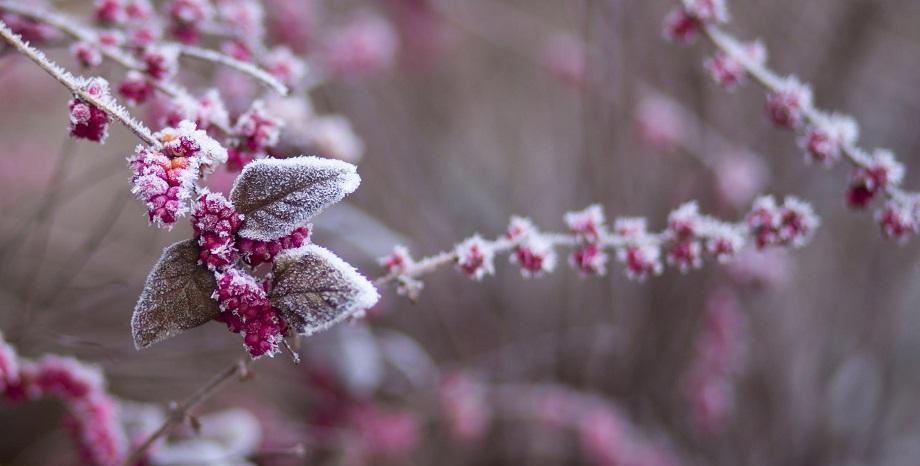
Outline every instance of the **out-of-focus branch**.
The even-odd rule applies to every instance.
[[[172,408],[170,414],[161,426],[149,436],[136,448],[128,456],[124,462],[123,466],[132,466],[138,463],[144,456],[147,450],[159,439],[166,435],[174,428],[186,420],[191,410],[208,399],[227,383],[238,377],[243,379],[248,375],[251,362],[244,359],[233,363],[224,369],[182,402]]]

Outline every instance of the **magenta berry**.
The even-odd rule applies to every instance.
[[[242,145],[244,149],[253,152],[257,152],[264,151],[278,142],[283,122],[269,115],[266,111],[264,104],[260,101],[256,101],[248,111],[238,118],[235,129],[243,137]]]
[[[238,252],[235,242],[235,236],[241,225],[243,216],[237,212],[221,193],[204,192],[198,199],[192,215],[192,224],[199,242],[200,250],[200,262],[212,270],[220,270],[234,262],[238,256]]]
[[[119,94],[129,103],[133,105],[140,105],[147,101],[154,92],[154,87],[143,74],[133,70],[128,72],[126,76],[119,86]]]
[[[293,232],[281,238],[269,241],[255,240],[241,237],[237,239],[237,244],[244,262],[254,267],[264,263],[268,263],[272,262],[276,255],[285,250],[299,247],[309,242],[310,234],[310,227],[299,227]]]
[[[108,134],[108,125],[111,120],[109,116],[105,111],[75,96],[69,103],[70,117],[70,132],[73,137],[90,140],[96,142],[104,142]],[[108,83],[102,78],[92,78],[83,85],[83,90],[93,97],[102,101],[110,101]]]
[[[494,252],[491,246],[479,234],[474,236],[455,246],[456,262],[457,269],[472,279],[477,281],[482,279],[486,275],[490,275],[494,273],[494,266],[493,262]]]
[[[766,109],[769,116],[774,125],[783,129],[798,129],[802,124],[805,110],[811,108],[812,100],[812,90],[806,85],[801,83],[794,77],[787,77],[783,82],[780,88],[769,93],[766,100]]]
[[[875,151],[865,165],[854,169],[848,195],[848,201],[851,207],[860,208],[867,206],[875,197],[878,192],[900,184],[904,176],[904,166],[894,158],[894,154],[889,151],[880,149]]]
[[[244,346],[253,358],[265,355],[273,356],[279,352],[282,339],[287,331],[286,323],[272,306],[264,288],[249,275],[239,270],[231,268],[217,275],[218,285],[213,297],[218,301],[222,312],[215,320],[224,322],[233,333],[240,333],[243,337]]]
[[[415,263],[408,250],[405,246],[396,245],[391,253],[378,259],[379,264],[389,273],[394,274],[401,274],[414,265]]]
[[[674,8],[666,17],[664,21],[663,35],[668,41],[684,45],[692,43],[696,38],[699,33],[700,23],[698,19],[691,16],[682,8]]]

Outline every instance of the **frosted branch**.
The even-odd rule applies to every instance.
[[[574,250],[568,258],[571,266],[586,275],[605,275],[609,251],[624,265],[628,277],[640,281],[663,272],[662,254],[666,263],[684,272],[701,267],[705,259],[714,258],[721,262],[731,259],[748,243],[760,249],[775,246],[801,247],[809,241],[819,223],[809,205],[793,197],[788,197],[781,206],[771,195],[756,200],[750,211],[743,219],[730,223],[700,214],[696,202],[688,202],[668,215],[666,228],[658,232],[647,231],[645,218],[623,217],[615,219],[611,230],[606,226],[604,213],[598,205],[564,215],[569,229],[567,233],[540,232],[528,219],[513,217],[507,232],[492,241],[475,235],[449,250],[415,261],[405,247],[397,246],[391,254],[379,260],[387,273],[373,281],[378,286],[397,281],[399,292],[414,299],[423,287],[418,278],[451,264],[471,278],[478,280],[494,272],[493,258],[509,253],[511,262],[517,264],[525,277],[535,277],[554,270],[557,259],[557,250],[567,248]]]
[[[141,123],[130,116],[126,109],[110,98],[100,98],[86,91],[81,84],[85,80],[74,76],[66,70],[52,61],[42,52],[23,41],[21,37],[14,33],[4,22],[0,20],[0,35],[3,39],[20,53],[28,58],[66,87],[76,96],[95,107],[104,111],[112,118],[117,120],[148,145],[159,147],[160,143],[154,138],[150,130]]]
[[[264,70],[250,63],[238,60],[225,54],[213,50],[197,47],[184,45],[180,47],[180,53],[187,57],[214,63],[234,69],[250,76],[279,94],[283,96],[289,93],[288,88],[276,78]]]

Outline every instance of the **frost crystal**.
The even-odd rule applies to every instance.
[[[288,235],[327,207],[339,201],[356,189],[361,182],[355,166],[344,162],[316,157],[297,157],[286,159],[264,159],[253,161],[246,166],[238,177],[231,192],[231,201],[238,211],[247,216],[239,235],[247,238],[268,241]]]
[[[274,280],[270,295],[272,303],[296,332],[308,336],[328,328],[372,307],[379,298],[376,288],[354,268],[328,250],[312,244],[283,252],[276,258],[273,272]]]

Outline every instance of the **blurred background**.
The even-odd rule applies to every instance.
[[[750,82],[730,94],[716,86],[701,67],[709,44],[681,47],[662,40],[662,19],[675,3],[667,0],[435,0],[323,1],[265,0],[269,38],[335,69],[335,43],[344,34],[365,34],[370,58],[357,67],[341,66],[308,94],[316,113],[345,115],[363,147],[360,190],[315,220],[314,241],[333,250],[371,278],[383,274],[375,259],[404,243],[418,257],[442,251],[476,232],[492,238],[503,232],[511,215],[529,216],[544,230],[563,231],[562,214],[599,202],[609,216],[645,216],[657,230],[676,206],[696,198],[704,212],[737,220],[757,194],[796,195],[812,203],[823,224],[806,249],[754,254],[683,275],[673,269],[644,283],[629,281],[617,263],[603,278],[584,278],[565,265],[540,279],[526,279],[501,256],[495,275],[476,283],[449,268],[424,277],[425,289],[415,304],[388,287],[368,319],[302,341],[300,366],[284,355],[254,365],[254,379],[229,385],[199,411],[243,408],[259,420],[259,446],[247,456],[254,464],[510,464],[909,465],[920,455],[920,315],[916,239],[903,246],[882,238],[871,213],[846,208],[847,166],[807,166],[794,136],[774,129],[763,114],[763,91]],[[64,353],[103,367],[112,393],[123,399],[162,405],[185,397],[242,354],[239,338],[214,322],[141,352],[134,349],[128,323],[144,279],[163,247],[192,235],[187,225],[168,231],[147,227],[143,206],[130,197],[126,160],[137,141],[115,125],[105,146],[67,138],[67,91],[22,57],[4,52],[0,60],[0,329],[25,357]],[[745,40],[761,38],[770,52],[770,67],[814,84],[817,106],[850,114],[861,123],[863,146],[891,148],[908,167],[906,187],[916,187],[920,105],[920,3],[904,0],[731,1],[729,30]],[[0,407],[0,465],[70,464],[58,405],[41,403]],[[233,73],[188,65],[179,77],[194,91],[218,86],[231,108],[260,90]],[[77,68],[66,47],[52,42],[45,50],[63,66]],[[77,15],[91,14],[90,2],[62,1],[54,5]],[[217,173],[209,181],[224,190],[234,175]],[[99,75],[120,76],[122,71],[103,63]]]

